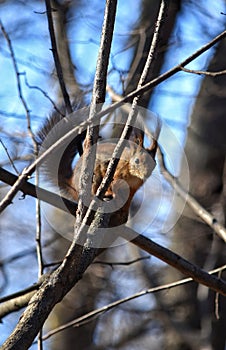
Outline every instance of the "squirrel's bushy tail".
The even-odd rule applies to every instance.
[[[72,136],[60,146],[56,152],[53,152],[43,164],[41,170],[54,184],[59,185],[60,189],[65,189],[67,186],[67,180],[71,178],[73,173],[73,169],[72,164],[75,157],[79,153],[79,146],[82,140],[85,136],[85,131],[83,131]],[[79,124],[87,118],[88,112],[88,108],[76,105],[72,114],[65,116],[65,109],[63,106],[59,111],[55,111],[45,120],[44,124],[38,132],[36,137],[37,141],[40,146],[40,153],[44,152],[57,141],[59,140],[75,127],[81,125]]]

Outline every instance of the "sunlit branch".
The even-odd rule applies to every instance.
[[[226,74],[226,70],[219,71],[217,72],[213,72],[198,70],[194,70],[185,68],[181,66],[181,70],[185,72],[194,74],[199,75],[204,75],[214,77],[221,76]]]
[[[207,272],[185,259],[181,256],[173,252],[169,249],[162,246],[148,238],[144,236],[139,234],[133,230],[126,226],[120,230],[120,235],[128,241],[136,245],[136,246],[161,260],[167,264],[175,268],[185,275],[189,276],[195,281],[208,287],[213,290],[223,295],[226,295],[226,281],[223,280],[214,276],[210,276]]]
[[[92,98],[88,120],[99,120],[95,118],[97,114],[101,109],[102,105],[105,101],[107,75],[112,42],[114,29],[117,5],[117,0],[107,0],[106,3],[100,43],[93,88]],[[84,205],[84,203],[91,203],[92,182],[96,156],[96,146],[99,135],[99,123],[95,123],[95,127],[93,124],[88,125],[85,142],[85,150],[82,163],[82,171],[79,182],[79,195],[78,208],[76,220],[77,224],[80,225],[79,230],[83,236],[87,233],[86,225],[88,221],[91,222],[94,218],[93,212],[91,207],[92,203],[88,210]],[[105,221],[109,220],[105,215]]]

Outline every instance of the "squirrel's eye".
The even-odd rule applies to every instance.
[[[136,163],[134,164],[139,164],[140,162],[139,158],[135,158],[134,162]]]

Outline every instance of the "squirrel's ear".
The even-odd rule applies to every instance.
[[[134,126],[131,134],[130,139],[130,140],[139,146],[143,148],[144,132],[141,130],[135,127]]]
[[[146,148],[146,151],[151,155],[154,160],[155,158],[158,146],[158,142],[157,142],[161,131],[162,123],[161,119],[158,116],[156,120],[156,125],[155,132],[153,134],[152,139],[152,143],[150,147]]]
[[[157,140],[153,139],[153,141],[150,147],[145,149],[147,150],[145,151],[147,151],[149,155],[151,155],[152,158],[155,159],[155,156],[157,151],[158,145]]]

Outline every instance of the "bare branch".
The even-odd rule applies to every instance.
[[[18,93],[22,103],[26,112],[26,115],[29,116],[30,112],[25,100],[23,96],[22,91],[20,77],[22,73],[20,73],[18,67],[15,55],[13,48],[12,43],[7,32],[6,31],[1,21],[0,20],[0,24],[1,30],[7,42],[12,60],[14,69],[16,76]]]
[[[214,276],[210,276],[209,274],[197,266],[193,264],[177,254],[173,252],[169,249],[164,247],[141,235],[136,235],[138,233],[126,226],[120,231],[120,235],[124,238],[137,246],[143,250],[158,258],[166,263],[171,266],[175,268],[182,273],[190,277],[195,281],[204,285],[211,289],[216,291],[223,295],[226,295],[226,281],[223,280]]]
[[[15,165],[13,160],[10,155],[7,148],[2,140],[0,138],[0,144],[1,142],[2,146],[4,149],[6,153],[10,163],[16,173],[19,174],[19,173]]]
[[[117,0],[107,0],[106,2],[104,18],[102,29],[101,41],[98,55],[96,71],[94,82],[91,106],[90,108],[89,119],[93,121],[95,117],[100,110],[105,100],[106,88],[107,75],[110,53],[113,35],[117,4]],[[84,206],[84,203],[90,203],[91,199],[91,195],[92,181],[96,156],[96,146],[99,134],[99,125],[97,122],[95,126],[91,125],[88,126],[85,142],[85,150],[82,165],[82,173],[80,177],[79,189],[80,199],[78,203],[77,220],[78,223],[85,220],[91,220],[92,211],[90,209],[89,213],[84,220],[83,219],[87,210]]]
[[[32,85],[30,85],[27,79],[26,74],[24,75],[25,79],[25,83],[29,89],[33,89],[37,90],[43,94],[51,103],[53,107],[57,112],[58,113],[63,117],[66,116],[62,114],[62,112],[57,106],[54,101],[48,94],[48,93],[38,86]]]
[[[54,29],[53,20],[52,15],[51,0],[45,0],[46,7],[47,13],[48,24],[52,47],[52,51],[54,59],[56,69],[58,78],[62,93],[67,113],[69,114],[73,112],[68,93],[65,85],[62,68],[59,57],[57,47]]]
[[[0,20],[0,26],[3,34],[7,42],[12,60],[15,73],[17,82],[17,86],[19,97],[21,101],[26,113],[27,123],[28,133],[30,136],[34,146],[35,153],[37,154],[37,145],[34,134],[33,133],[31,127],[31,122],[30,111],[27,104],[22,92],[22,90],[20,76],[25,73],[20,73],[18,67],[17,62],[13,48],[12,43],[7,32],[6,31],[3,25]]]
[[[1,320],[6,316],[13,312],[15,312],[27,306],[27,305],[32,297],[36,291],[37,288],[34,288],[34,291],[29,292],[16,298],[11,299],[3,303],[0,307],[0,320]]]
[[[22,191],[24,195],[30,195],[35,198],[38,196],[39,199],[56,207],[64,211],[68,212],[69,211],[74,216],[77,208],[77,204],[65,198],[47,190],[43,189],[28,182],[26,182],[21,186],[20,191]],[[16,181],[18,180],[18,176],[17,176],[6,170],[0,167],[0,180],[7,184],[11,186],[13,186]]]
[[[7,315],[11,313],[19,310],[27,305],[32,297],[36,291],[41,285],[45,279],[48,275],[49,274],[46,274],[41,276],[38,282],[24,289],[14,293],[1,298],[0,299],[1,306],[0,307],[0,320]]]
[[[226,74],[226,70],[216,72],[212,72],[199,70],[193,70],[185,68],[181,66],[181,70],[185,72],[194,74],[199,75],[204,75],[213,77],[220,76]]]
[[[150,259],[150,256],[143,256],[145,257],[140,257],[136,259],[128,261],[122,262],[112,262],[96,260],[92,263],[94,264],[98,264],[109,265],[111,267],[119,265],[122,266],[126,266],[139,262],[143,260]]]

